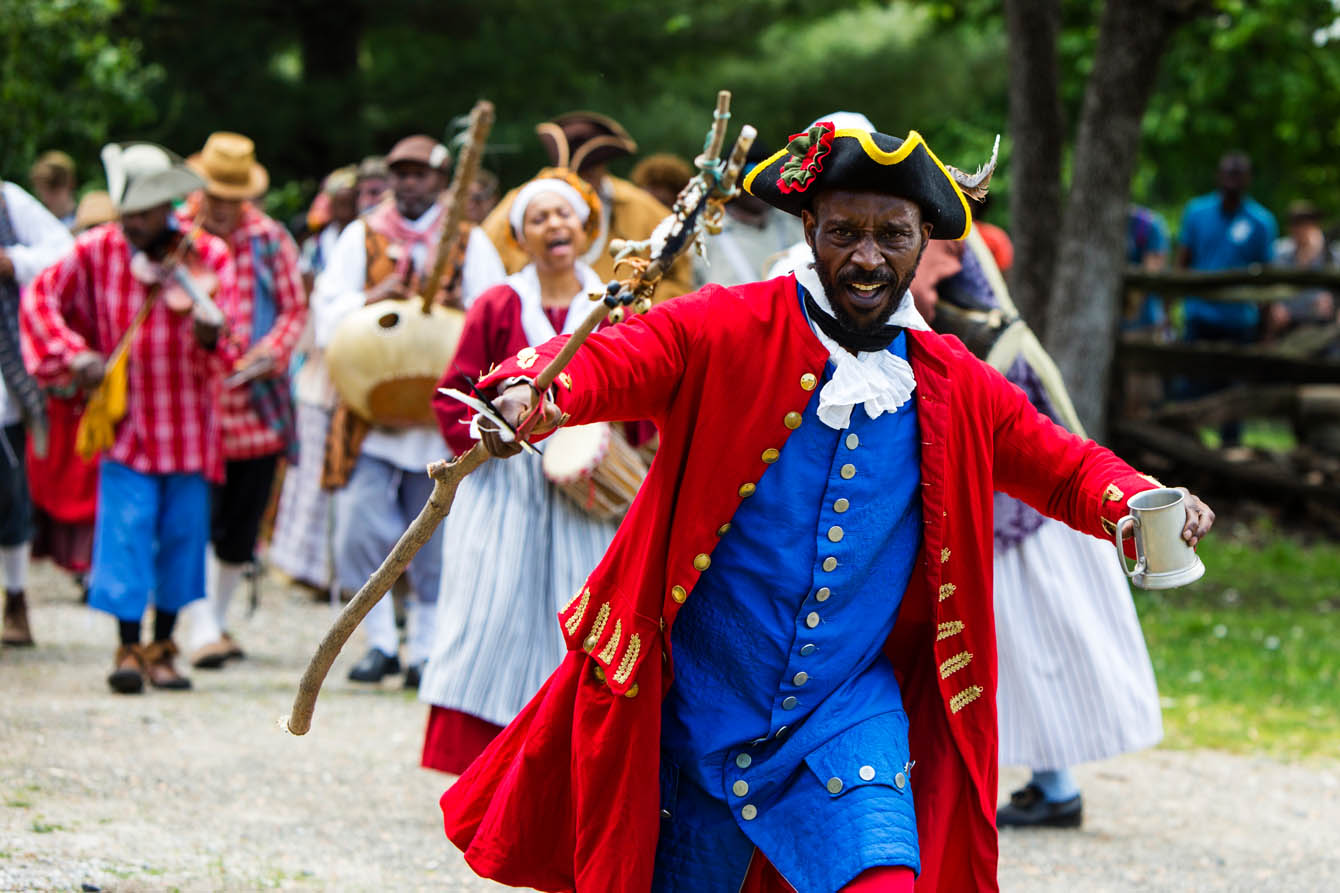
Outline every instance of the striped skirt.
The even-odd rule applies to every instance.
[[[999,670],[998,702],[1001,764],[1055,770],[1152,746],[1162,738],[1160,707],[1153,670],[1125,577],[1119,567],[1113,544],[1072,530],[1060,522],[1048,518],[1039,530],[1011,549],[998,549],[993,563]]]
[[[322,464],[331,412],[322,406],[299,402],[296,408],[299,445],[299,463],[287,469],[284,477],[276,520],[267,555],[268,564],[295,580],[324,589],[331,584],[331,540],[332,524],[329,492],[321,488]]]
[[[543,478],[539,457],[521,454],[508,459],[490,461],[463,481],[444,527],[443,562],[437,610],[436,640],[420,686],[421,701],[464,712],[500,726],[509,723],[559,665],[566,651],[556,615],[582,585],[604,555],[618,525],[596,520],[585,514]]]

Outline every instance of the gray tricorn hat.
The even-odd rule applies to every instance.
[[[102,149],[101,156],[107,178],[109,193],[120,214],[135,213],[183,198],[192,192],[204,187],[204,181],[188,168],[181,157],[158,145],[145,142],[135,142],[122,144],[109,144]]]

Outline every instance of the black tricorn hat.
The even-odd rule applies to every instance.
[[[920,134],[912,130],[905,139],[857,128],[835,129],[831,122],[819,121],[803,132],[792,136],[786,147],[758,164],[743,181],[745,190],[778,209],[797,216],[810,206],[816,193],[834,189],[884,193],[904,198],[919,205],[924,221],[932,224],[931,238],[957,240],[967,237],[972,219],[967,198],[984,198],[995,165],[999,139],[988,163],[972,176],[942,162],[933,154]]]
[[[553,166],[579,171],[587,167],[637,153],[637,144],[619,122],[607,116],[588,111],[573,111],[537,125],[536,132],[544,146]]]

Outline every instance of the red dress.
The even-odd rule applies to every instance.
[[[49,444],[46,457],[34,455],[32,439],[28,440],[26,461],[28,478],[34,509],[35,532],[33,542],[33,557],[49,557],[57,564],[73,573],[85,573],[90,569],[97,488],[97,460],[86,461],[79,456],[75,448],[76,434],[83,408],[81,397],[52,397],[48,399]]]
[[[599,567],[559,617],[570,653],[533,700],[442,797],[445,830],[476,872],[506,884],[548,890],[645,891],[651,884],[658,833],[661,700],[674,675],[670,628],[711,557],[715,541],[801,419],[828,358],[798,304],[794,276],[728,289],[715,286],[656,307],[650,313],[592,336],[556,384],[556,402],[577,424],[650,415],[661,433],[660,450],[646,482]],[[994,822],[997,792],[994,617],[991,598],[993,491],[1003,490],[1096,537],[1123,515],[1129,495],[1155,486],[1108,451],[1064,431],[1036,412],[1021,391],[971,355],[957,340],[927,332],[908,332],[920,428],[924,536],[921,555],[885,652],[900,676],[918,781],[916,812],[923,859],[917,890],[996,890],[997,837]],[[566,339],[560,338],[502,364],[483,385],[517,375],[537,375]]]

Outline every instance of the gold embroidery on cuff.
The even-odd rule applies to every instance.
[[[614,682],[621,684],[629,678],[636,663],[641,648],[641,637],[637,634],[632,634],[627,649],[614,675]],[[634,697],[635,693],[629,696]]]
[[[947,547],[941,549],[940,558],[942,564],[947,562],[951,554],[951,550]]]
[[[950,702],[950,708],[952,713],[958,713],[966,706],[979,698],[983,692],[982,686],[973,685],[963,690],[951,697]]]
[[[1110,501],[1119,502],[1123,499],[1124,495],[1123,491],[1112,482],[1106,488],[1103,495],[1103,501],[1106,502]]]
[[[575,611],[571,614],[565,622],[565,629],[569,635],[575,635],[580,626],[591,595],[589,587],[584,587],[580,595],[580,600]]]
[[[1117,528],[1116,522],[1113,521],[1107,518],[1101,518],[1101,525],[1109,536],[1114,536],[1116,532]]]
[[[516,361],[519,368],[524,369],[528,369],[535,364],[538,359],[538,353],[535,348],[527,346],[519,351],[516,356]]]
[[[1159,488],[1163,488],[1165,485],[1153,476],[1143,473],[1138,473],[1137,476]]]
[[[610,602],[604,602],[599,608],[591,627],[588,638],[592,638],[598,642],[599,638],[603,632],[604,628],[611,613]]]
[[[964,651],[954,655],[941,663],[939,667],[940,674],[942,678],[946,678],[966,666],[971,662],[973,656],[971,652]]]
[[[938,595],[940,601],[947,600],[956,590],[955,584],[949,583],[945,583],[940,586]]]
[[[943,640],[959,633],[964,629],[964,622],[957,620],[938,623],[937,641]]]
[[[613,661],[617,653],[621,638],[622,629],[621,620],[616,620],[616,624],[613,631],[612,635],[606,645],[598,655],[598,659],[603,663],[608,665]]]

